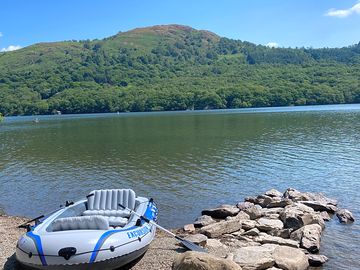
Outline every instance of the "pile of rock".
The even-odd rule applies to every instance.
[[[327,256],[319,255],[321,236],[325,226],[325,221],[329,221],[335,212],[341,223],[349,223],[354,221],[353,215],[346,209],[338,209],[336,201],[318,193],[301,192],[289,187],[283,194],[274,189],[256,197],[249,197],[236,205],[222,205],[216,208],[203,210],[201,216],[197,218],[193,224],[188,224],[184,228],[187,234],[186,239],[204,246],[209,250],[210,254],[216,254],[217,258],[211,258],[211,255],[206,255],[189,252],[182,255],[174,262],[173,269],[280,269],[299,270],[306,269],[310,266],[320,266],[328,260]],[[214,259],[219,268],[215,268],[211,263]],[[196,268],[196,262],[202,262],[201,268]],[[208,260],[208,268],[205,267]]]

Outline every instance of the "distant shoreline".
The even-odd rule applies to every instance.
[[[4,123],[8,119],[12,119],[20,117],[23,118],[29,118],[34,119],[34,117],[54,117],[61,118],[83,116],[89,116],[112,115],[150,115],[173,114],[183,113],[206,114],[215,114],[220,112],[229,113],[237,112],[240,113],[266,113],[277,112],[318,111],[325,111],[338,110],[344,107],[348,107],[353,106],[360,110],[360,103],[347,103],[345,104],[332,104],[310,105],[301,105],[285,106],[263,107],[240,108],[234,109],[221,109],[187,110],[181,110],[159,111],[150,111],[118,112],[106,112],[88,113],[68,114],[64,113],[60,115],[52,114],[26,115],[13,115],[4,117]]]

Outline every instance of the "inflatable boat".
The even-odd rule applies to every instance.
[[[143,197],[137,197],[134,191],[129,189],[113,189],[111,190],[94,190],[83,200],[73,203],[67,203],[65,207],[46,217],[35,220],[35,225],[26,225],[27,231],[18,241],[16,249],[16,258],[22,267],[36,269],[115,269],[125,265],[138,258],[145,253],[149,245],[154,238],[156,228],[153,223],[157,217],[157,208],[153,201]]]

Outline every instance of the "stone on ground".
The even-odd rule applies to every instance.
[[[276,249],[277,245],[271,245],[267,244],[260,246],[254,246],[244,247],[237,249],[234,253],[233,260],[242,267],[243,270],[258,270],[267,269],[275,265],[275,260],[272,255],[272,252]]]
[[[309,266],[308,259],[304,252],[296,248],[289,247],[285,246],[278,246],[274,251],[272,255],[275,261],[276,266],[282,269],[287,270],[304,270],[308,269]]]
[[[198,252],[190,251],[182,254],[177,257],[174,262],[172,268],[174,270],[232,270],[241,270],[241,267],[234,262],[230,260],[216,257],[207,253],[200,253]]]
[[[217,222],[210,216],[206,215],[203,215],[199,217],[195,220],[194,225],[194,226],[198,228],[201,227],[206,226]]]
[[[187,236],[183,239],[185,239],[194,243],[198,245],[205,246],[206,242],[208,238],[208,237],[202,234],[191,234]]]
[[[238,220],[234,219],[234,220],[223,221],[212,224],[206,226],[201,228],[199,232],[211,238],[215,238],[219,237],[224,234],[233,233],[231,232],[239,231],[241,228],[241,224]]]

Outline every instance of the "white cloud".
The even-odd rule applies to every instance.
[[[266,44],[267,47],[274,48],[278,48],[279,46],[279,44],[275,42],[270,42]]]
[[[331,9],[326,12],[325,16],[329,16],[333,17],[344,18],[349,16],[355,13],[356,14],[360,14],[360,2],[358,2],[358,3],[351,7],[352,8],[344,9]]]
[[[3,35],[1,31],[0,33],[0,37],[4,36]]]
[[[4,52],[13,51],[23,48],[21,46],[17,45],[11,45],[5,48],[0,49],[0,52]]]

